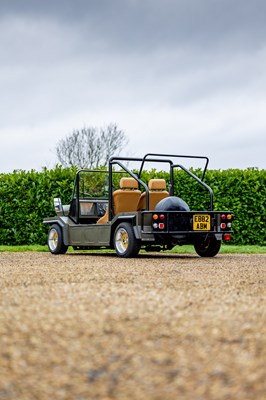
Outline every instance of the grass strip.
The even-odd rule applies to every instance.
[[[266,254],[266,246],[249,245],[243,246],[230,245],[222,244],[222,246],[219,253],[226,254]],[[12,246],[8,246],[2,245],[0,248],[0,252],[48,252],[48,247],[40,245],[30,245]],[[169,253],[180,254],[195,254],[194,246],[190,245],[186,245],[182,246],[177,246],[172,249]],[[98,251],[106,252],[111,250],[100,249],[98,250],[90,250],[95,251],[100,252]],[[73,251],[71,246],[68,251]]]

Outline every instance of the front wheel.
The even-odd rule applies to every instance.
[[[62,231],[58,224],[53,224],[50,228],[48,234],[48,238],[47,242],[49,250],[52,254],[65,254],[68,248],[68,246],[64,244],[63,239]]]
[[[194,247],[197,254],[202,257],[214,257],[219,252],[221,245],[221,241],[216,239],[215,237],[208,237],[206,238],[201,238],[197,240],[194,244]]]
[[[120,223],[117,227],[114,234],[114,247],[118,256],[127,258],[132,257],[134,257],[138,255],[140,248],[140,241],[136,239],[134,234],[132,225],[130,223],[124,222],[126,223]]]

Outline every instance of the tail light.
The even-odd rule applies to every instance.
[[[152,225],[154,229],[158,229],[161,230],[165,229],[165,221],[166,217],[165,214],[158,214],[156,213],[152,215],[153,223]]]
[[[220,219],[221,217],[221,222],[220,226],[221,230],[230,229],[231,229],[232,224],[231,223],[233,217],[232,214],[221,214]]]
[[[225,241],[230,241],[231,239],[231,235],[229,234],[225,234],[224,233],[223,238]]]

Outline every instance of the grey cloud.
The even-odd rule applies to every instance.
[[[110,122],[109,116],[131,135],[134,146],[147,152],[151,137],[166,132],[174,143],[176,131],[186,132],[183,141],[184,148],[191,147],[191,151],[205,150],[207,141],[211,149],[217,149],[217,141],[223,150],[223,138],[233,137],[235,144],[244,135],[243,146],[250,147],[250,134],[261,149],[264,138],[261,134],[266,126],[263,111],[265,102],[266,74],[264,67],[266,61],[265,20],[266,2],[261,0],[246,1],[240,0],[84,0],[45,1],[41,0],[0,1],[0,85],[2,112],[0,123],[1,135],[11,131],[16,138],[28,131],[35,135],[57,137],[80,125],[96,120]],[[202,136],[204,140],[198,139],[197,130]],[[209,137],[215,131],[218,138]]]
[[[10,0],[0,4],[0,12],[2,16],[9,15],[17,15],[25,17],[54,19],[60,23],[66,23],[70,29],[77,29],[78,25],[83,31],[86,41],[92,35],[105,37],[107,43],[122,49],[130,50],[130,46],[147,51],[155,47],[162,46],[196,45],[204,49],[209,46],[222,48],[224,43],[234,48],[259,47],[262,43],[265,27],[264,18],[266,10],[266,3],[262,0],[245,1],[241,0],[181,0],[102,0],[94,1],[78,0],[50,1],[34,0],[14,1]]]

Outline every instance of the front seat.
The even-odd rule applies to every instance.
[[[167,197],[169,197],[169,194],[167,190],[166,192],[166,183],[165,179],[151,179],[148,184],[149,192],[149,210],[154,210],[157,203],[161,200]],[[143,192],[140,197],[137,209],[139,211],[146,209],[146,192]]]
[[[137,211],[137,207],[141,192],[138,188],[138,181],[133,178],[123,177],[120,181],[120,189],[113,192],[114,215],[123,212]]]

